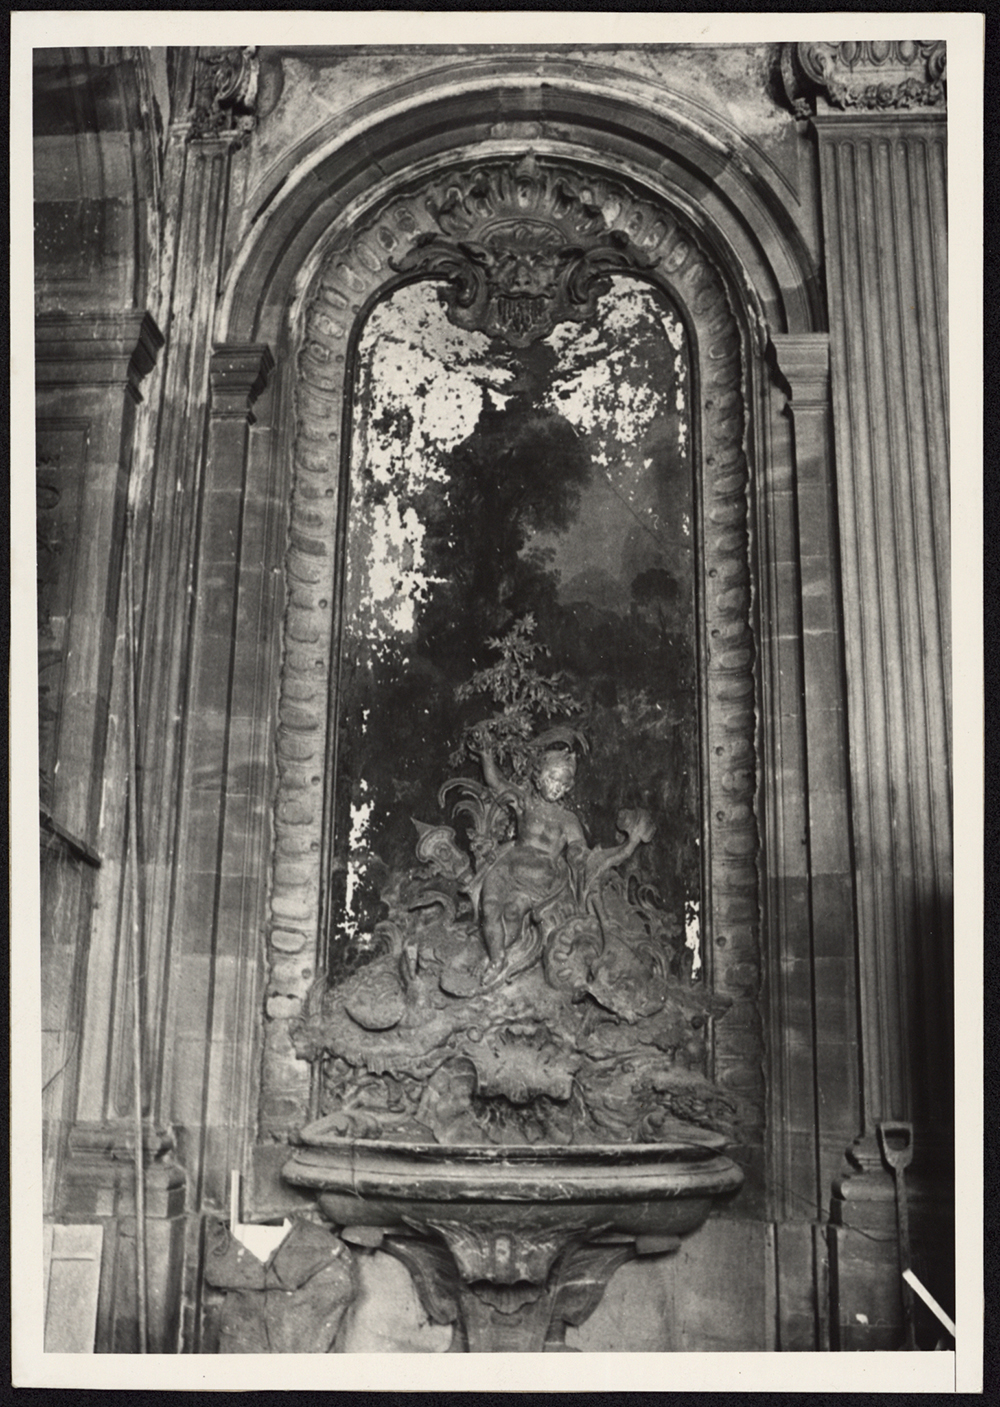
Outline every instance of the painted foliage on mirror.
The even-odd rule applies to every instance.
[[[572,681],[594,746],[594,762],[578,785],[577,803],[592,838],[610,845],[621,808],[644,806],[656,819],[656,836],[636,864],[679,922],[699,895],[697,755],[691,481],[687,350],[680,321],[662,298],[622,279],[599,304],[597,321],[586,328],[569,323],[529,349],[519,350],[452,327],[433,287],[406,288],[376,309],[361,344],[356,402],[343,640],[340,653],[335,835],[328,941],[334,977],[352,968],[358,935],[372,932],[387,872],[410,859],[411,816],[432,816],[454,742],[475,708],[455,691],[485,659],[484,642],[530,611],[558,669]]]

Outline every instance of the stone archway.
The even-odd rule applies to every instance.
[[[715,1076],[738,1102],[741,1143],[760,1147],[764,1120],[762,1024],[757,1002],[762,972],[758,892],[757,725],[749,515],[750,472],[746,455],[748,338],[724,278],[691,226],[661,201],[598,169],[528,154],[456,165],[397,189],[334,236],[306,299],[299,344],[278,739],[278,779],[268,952],[267,1025],[262,1087],[262,1135],[279,1136],[309,1111],[309,1070],[293,1052],[287,1031],[315,979],[318,961],[330,682],[337,643],[340,551],[345,525],[353,349],[368,306],[395,287],[420,276],[447,280],[455,320],[519,319],[530,336],[531,310],[508,307],[467,250],[506,222],[521,221],[525,240],[572,251],[560,266],[555,303],[558,318],[585,316],[592,290],[611,269],[624,269],[662,288],[682,310],[692,342],[700,575],[705,916],[714,985],[734,1003],[715,1033]]]

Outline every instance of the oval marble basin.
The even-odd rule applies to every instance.
[[[716,1198],[736,1191],[744,1181],[741,1171],[724,1154],[726,1138],[694,1127],[680,1129],[673,1139],[654,1144],[563,1146],[458,1146],[352,1139],[325,1133],[322,1121],[301,1131],[302,1142],[282,1171],[291,1184],[314,1189],[325,1216],[341,1225],[393,1225],[492,1214],[505,1223],[544,1230],[572,1223],[577,1227],[630,1234],[684,1235],[704,1222]]]

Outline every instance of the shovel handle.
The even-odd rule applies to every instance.
[[[903,1348],[912,1351],[916,1349],[913,1288],[905,1275],[910,1272],[910,1246],[906,1184],[903,1171],[912,1159],[913,1128],[911,1123],[886,1121],[877,1126],[878,1141],[885,1161],[893,1171],[896,1201],[898,1247],[900,1270],[904,1272],[902,1290],[905,1335]]]

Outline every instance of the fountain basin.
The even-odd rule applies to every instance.
[[[744,1176],[725,1154],[725,1137],[693,1127],[682,1127],[674,1137],[655,1144],[568,1146],[499,1146],[447,1145],[347,1139],[327,1132],[323,1121],[302,1130],[302,1142],[283,1169],[284,1178],[296,1186],[313,1189],[325,1218],[341,1226],[379,1228],[383,1247],[407,1264],[431,1320],[456,1323],[458,1347],[470,1351],[537,1351],[562,1348],[566,1324],[579,1324],[594,1310],[613,1271],[638,1252],[670,1250],[705,1221],[717,1199],[737,1192]]]
[[[717,1197],[735,1192],[743,1182],[742,1172],[724,1155],[725,1137],[693,1127],[672,1140],[655,1144],[521,1147],[458,1146],[347,1139],[323,1133],[321,1124],[302,1131],[303,1142],[285,1166],[284,1177],[293,1184],[314,1189],[326,1216],[341,1224],[388,1226],[433,1217],[469,1215],[474,1206],[482,1212],[493,1210],[499,1220],[526,1220],[538,1226],[556,1226],[567,1220],[632,1234],[686,1234],[702,1224]]]

